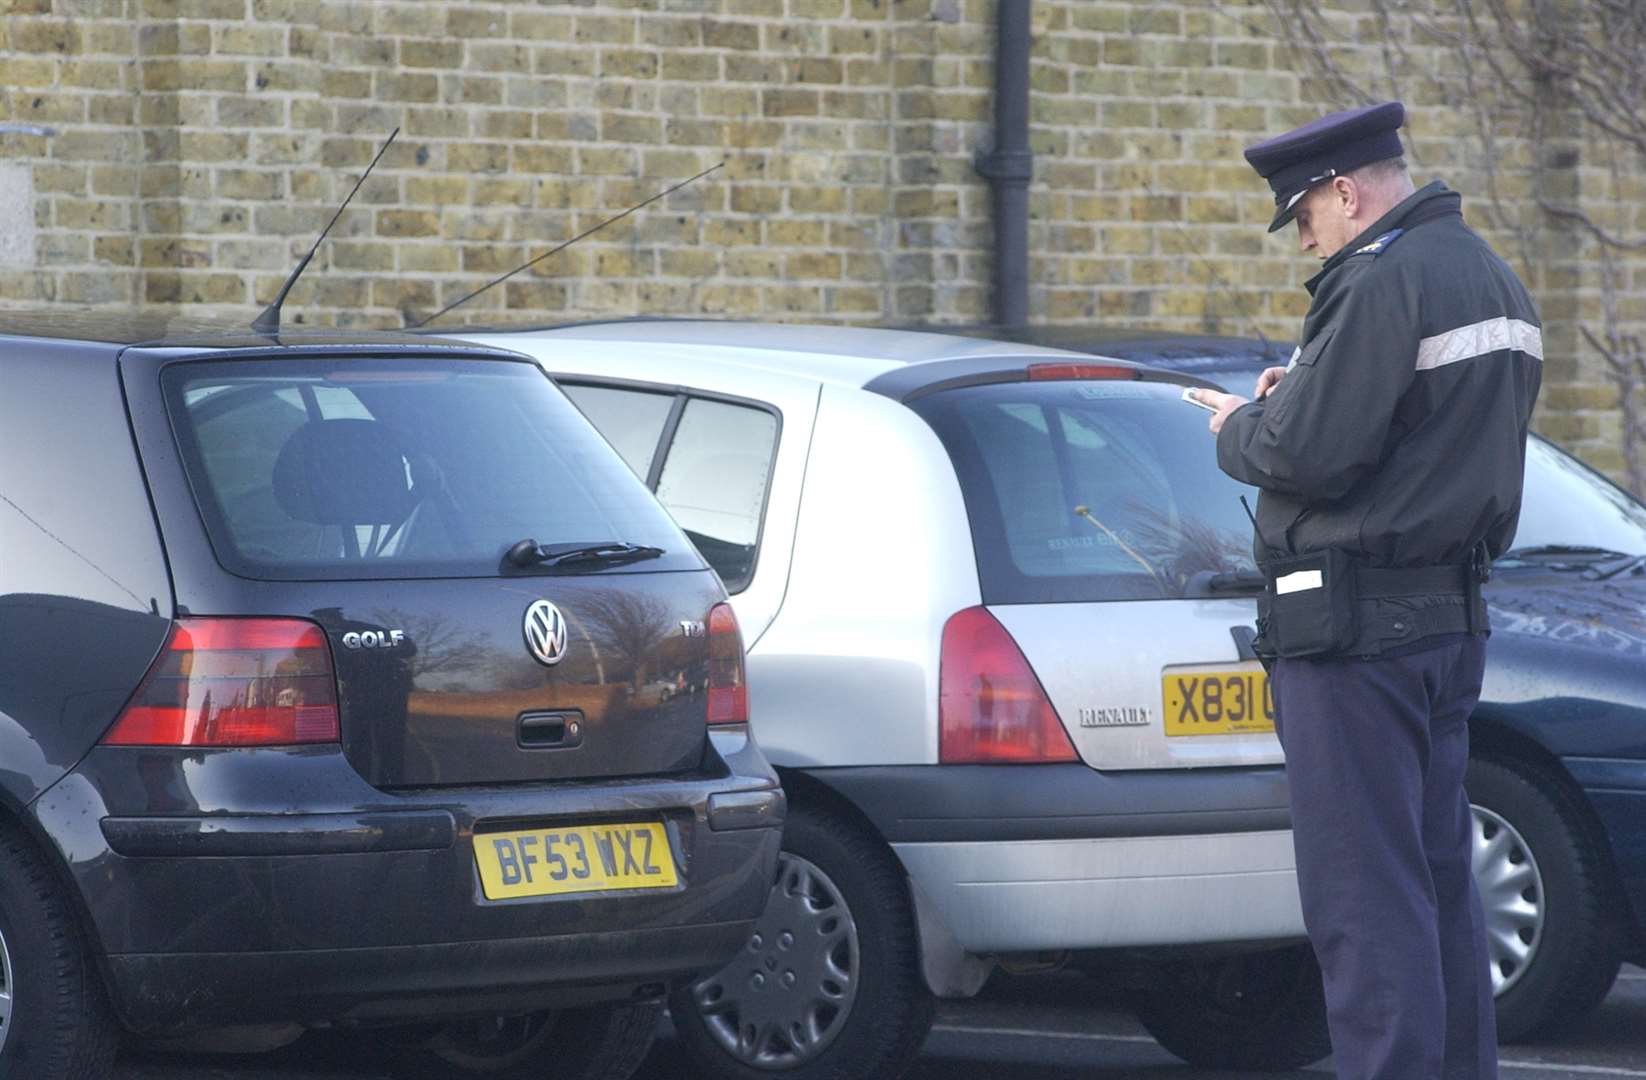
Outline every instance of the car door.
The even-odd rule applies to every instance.
[[[816,400],[816,387],[788,395],[782,407],[772,400],[722,393],[709,389],[560,375],[557,382],[658,497],[727,586],[748,646],[752,647],[779,609],[786,583],[800,483]]]

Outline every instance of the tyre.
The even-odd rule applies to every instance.
[[[905,1072],[931,1026],[935,1003],[921,975],[918,935],[902,867],[882,842],[840,818],[806,805],[790,805],[777,877],[765,910],[744,951],[725,968],[676,992],[670,1003],[681,1045],[701,1076],[740,1080],[891,1080]]]
[[[1471,759],[1465,785],[1474,810],[1475,837],[1473,867],[1484,910],[1500,1042],[1564,1035],[1587,1017],[1609,992],[1620,968],[1626,935],[1607,850],[1596,826],[1590,821],[1576,793],[1558,779],[1523,761]]]
[[[385,1039],[394,1073],[409,1080],[627,1080],[638,1068],[651,1046],[663,1011],[661,1003],[621,1004],[454,1021],[441,1026],[433,1034],[407,1047],[397,1035]]]
[[[1139,997],[1134,1004],[1140,1024],[1167,1050],[1196,1067],[1245,1071],[1286,1071],[1300,1068],[1327,1056],[1331,1050],[1323,986],[1312,950],[1306,944],[1207,962],[1175,964],[1167,968],[1161,987]]]
[[[0,824],[0,1080],[96,1080],[110,1075],[118,1039],[100,976],[94,969],[84,935],[63,894],[61,885],[27,836],[12,822]]]

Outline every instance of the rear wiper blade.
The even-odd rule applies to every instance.
[[[1260,572],[1253,570],[1237,570],[1226,572],[1199,572],[1191,576],[1185,585],[1184,595],[1189,597],[1225,593],[1258,594],[1265,588],[1265,578]]]
[[[534,539],[528,538],[520,541],[510,547],[505,555],[505,562],[519,568],[550,568],[583,563],[595,563],[611,565],[657,558],[664,554],[664,549],[653,546],[632,544],[618,541],[592,544],[565,544],[539,545]]]

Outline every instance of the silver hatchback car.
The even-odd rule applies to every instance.
[[[933,997],[974,995],[992,970],[1080,965],[1134,990],[1140,1019],[1170,1050],[1201,1064],[1238,1068],[1292,1067],[1328,1051],[1317,975],[1302,937],[1281,759],[1264,672],[1252,652],[1250,523],[1217,475],[1203,415],[1178,401],[1186,376],[1057,350],[913,332],[687,321],[632,321],[472,336],[534,355],[654,491],[724,579],[747,641],[751,716],[791,801],[781,866],[765,916],[736,962],[680,991],[671,1002],[683,1046],[706,1076],[894,1077],[917,1050],[931,1022]]]

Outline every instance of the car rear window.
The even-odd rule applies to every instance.
[[[600,572],[701,569],[701,559],[623,460],[534,364],[486,360],[365,360],[352,358],[176,363],[162,371],[163,388],[187,473],[216,555],[225,568],[244,576],[282,580],[487,576],[502,574],[504,552],[524,538],[543,544],[623,542],[663,548],[662,558],[616,565]]]
[[[1254,569],[1251,524],[1239,499],[1256,493],[1220,472],[1206,414],[1179,401],[1177,386],[1122,381],[1051,381],[982,386],[945,391],[912,402],[947,448],[965,495],[985,604],[1109,601],[1203,596],[1208,575]]]

